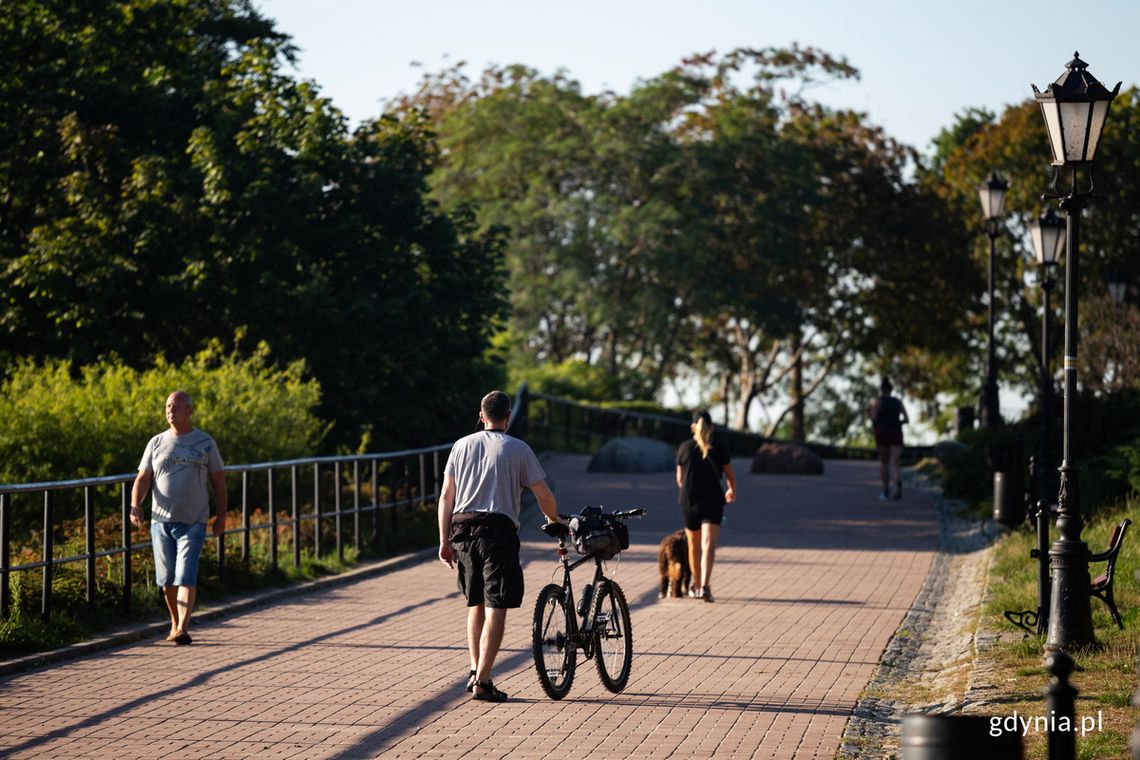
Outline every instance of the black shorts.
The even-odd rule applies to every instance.
[[[517,608],[521,606],[524,593],[523,573],[519,559],[520,543],[516,527],[508,516],[488,513],[460,513],[453,516],[451,532],[449,537],[451,546],[455,551],[458,565],[458,587],[465,597],[469,607],[484,605],[493,608]]]
[[[682,506],[683,521],[686,529],[699,532],[703,523],[708,523],[720,525],[723,519],[724,503],[703,504],[700,503],[688,506]]]

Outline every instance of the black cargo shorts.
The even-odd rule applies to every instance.
[[[521,606],[524,593],[523,573],[519,559],[520,543],[517,530],[512,520],[505,515],[486,512],[462,512],[453,515],[449,543],[456,553],[458,568],[458,587],[467,600],[468,607],[483,605],[493,608],[517,608]]]

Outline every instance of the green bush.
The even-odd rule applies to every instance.
[[[508,380],[510,387],[517,387],[526,381],[530,391],[590,402],[595,399],[612,398],[618,395],[618,382],[603,366],[591,365],[580,359],[570,359],[557,364],[545,364],[523,368],[511,367]]]
[[[195,402],[194,425],[214,436],[227,463],[245,463],[310,455],[329,427],[314,415],[321,396],[318,382],[306,378],[302,361],[278,369],[270,362],[268,347],[262,344],[248,358],[226,353],[217,342],[178,366],[159,359],[152,368],[140,371],[106,360],[76,369],[67,360],[19,361],[0,387],[0,482],[11,483],[66,479],[133,472],[149,438],[167,428],[163,409],[167,395],[178,388],[189,393]]]

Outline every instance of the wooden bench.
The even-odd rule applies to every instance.
[[[1123,623],[1114,600],[1113,590],[1115,566],[1118,555],[1123,543],[1126,531],[1131,523],[1130,519],[1125,519],[1113,529],[1109,542],[1108,549],[1104,552],[1089,556],[1089,562],[1107,562],[1106,568],[1104,573],[1096,577],[1092,582],[1090,591],[1091,595],[1099,598],[1107,605],[1113,621],[1123,630]]]

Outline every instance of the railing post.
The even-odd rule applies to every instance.
[[[44,493],[43,531],[43,580],[41,614],[42,618],[45,622],[50,619],[53,571],[54,546],[53,537],[53,509],[54,493],[47,489]]]
[[[314,463],[313,475],[314,477],[314,559],[318,559],[321,555],[320,492],[319,463]]]
[[[93,491],[91,486],[84,486],[85,551],[86,579],[86,601],[88,606],[93,607],[95,600],[95,574],[96,570],[95,555],[95,524]]]
[[[132,599],[131,577],[132,553],[132,540],[128,484],[124,482],[121,486],[121,509],[122,531],[123,559],[121,583],[122,587],[122,606],[125,611],[130,611]]]
[[[10,511],[10,494],[0,494],[0,577],[0,615],[0,619],[7,619],[10,611],[10,535],[9,531]]]
[[[390,519],[390,531],[394,536],[398,528],[397,519],[397,506],[398,498],[397,479],[394,471],[396,463],[392,463],[393,466],[389,469],[389,474],[388,479],[389,483]]]
[[[565,412],[565,426],[564,431],[565,441],[568,449],[571,448],[572,440],[571,441],[572,432],[572,419],[571,421],[572,407],[568,404],[564,404]]]
[[[354,494],[353,533],[353,546],[359,560],[360,544],[360,481],[359,460],[353,460],[353,467]]]
[[[426,502],[426,473],[425,469],[426,461],[426,455],[421,452],[418,457],[419,473],[419,486],[418,501],[421,505]]]
[[[438,449],[433,452],[433,501],[438,502],[441,495],[441,474],[439,460],[439,451]]]
[[[242,523],[242,544],[241,555],[242,561],[247,567],[250,559],[251,547],[251,533],[249,503],[248,497],[249,487],[249,472],[243,470],[241,480],[241,501]]]
[[[410,466],[409,458],[405,457],[404,462],[404,486],[405,500],[408,504],[410,506],[412,502],[412,496],[413,481]]]
[[[335,544],[338,561],[343,563],[344,559],[343,551],[342,520],[341,481],[341,470],[340,461],[334,462],[334,495],[335,517]]]
[[[291,504],[292,526],[293,559],[294,567],[299,568],[301,564],[300,535],[300,529],[298,499],[298,468],[296,464],[291,467]]]
[[[267,500],[269,513],[271,566],[275,572],[278,567],[278,554],[277,515],[275,506],[274,489],[274,471],[271,466],[267,472]]]
[[[379,548],[380,528],[380,503],[378,487],[378,460],[374,458],[371,461],[371,476],[373,531],[372,539],[374,548]]]

